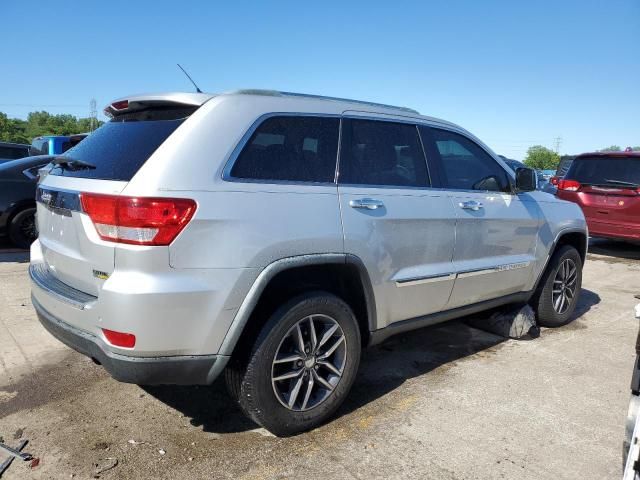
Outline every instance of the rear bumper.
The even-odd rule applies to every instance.
[[[207,385],[212,383],[226,365],[229,357],[218,355],[153,357],[132,357],[112,352],[104,341],[88,332],[82,331],[64,322],[45,310],[32,295],[32,302],[36,310],[39,321],[53,336],[71,348],[93,359],[102,365],[114,379],[123,382],[144,385],[170,384],[183,385]]]
[[[611,223],[594,220],[590,218],[587,218],[588,227],[590,236],[597,237],[628,240],[640,240],[640,224],[634,225]]]

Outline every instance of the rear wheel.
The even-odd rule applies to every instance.
[[[346,303],[332,294],[323,292],[312,292],[292,299],[276,311],[262,329],[245,362],[232,362],[225,375],[231,396],[237,399],[245,414],[274,434],[282,436],[290,435],[316,427],[330,417],[343,402],[353,383],[359,364],[361,348],[359,330],[353,313]]]
[[[560,326],[567,323],[574,311],[578,301],[581,288],[582,272],[582,260],[577,250],[573,246],[563,245],[553,255],[541,281],[540,288],[533,302],[533,306],[537,310],[538,322],[541,326],[552,327]]]
[[[36,208],[27,208],[17,213],[11,220],[8,231],[11,242],[17,247],[25,249],[29,247],[37,237],[37,231],[35,219]]]

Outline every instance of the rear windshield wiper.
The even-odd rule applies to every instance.
[[[56,156],[51,162],[52,164],[60,167],[64,169],[72,170],[89,169],[95,169],[96,166],[88,162],[71,158],[66,156]]]
[[[613,184],[617,185],[626,186],[637,188],[640,185],[636,183],[618,180],[612,179],[605,179],[606,184]]]

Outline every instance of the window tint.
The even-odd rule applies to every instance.
[[[343,139],[341,151],[339,181],[344,184],[360,184],[404,187],[405,186],[420,187],[429,186],[426,162],[415,125],[365,120],[346,119],[343,123]]]
[[[25,157],[28,155],[28,149],[21,147],[6,147],[0,146],[0,159],[17,159]]]
[[[558,167],[556,172],[556,176],[565,176],[568,171],[573,161],[573,159],[561,159]]]
[[[339,130],[339,119],[308,116],[295,117],[294,116],[270,117],[262,123],[253,134],[234,163],[230,175],[235,178],[264,180],[319,182],[334,182]]]
[[[35,155],[49,155],[49,139],[34,139],[31,146],[30,151],[30,155],[34,156]]]
[[[431,134],[441,161],[441,175],[444,188],[471,190],[494,191],[506,191],[509,185],[508,177],[505,171],[492,157],[476,144],[462,135],[445,130],[430,128]]]
[[[54,175],[111,180],[129,181],[161,144],[181,125],[185,118],[172,119],[173,111],[170,115],[164,110],[147,110],[147,111],[127,113],[114,118],[97,129],[74,147],[65,152],[64,156],[90,163],[97,168],[91,169],[80,169],[74,170],[55,167],[49,173]]]
[[[575,159],[564,178],[575,180],[583,184],[620,186],[620,182],[627,182],[636,185],[640,185],[640,158],[620,157],[583,157]]]

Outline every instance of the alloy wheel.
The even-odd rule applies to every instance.
[[[20,231],[25,238],[32,241],[37,237],[37,232],[35,220],[35,215],[30,215],[21,222],[20,227]]]
[[[347,358],[346,338],[342,329],[336,320],[327,315],[316,314],[304,317],[293,325],[285,335],[277,348],[272,365],[272,384],[274,392],[280,403],[291,411],[305,411],[316,407],[328,399],[342,378]]]
[[[553,283],[552,296],[552,301],[553,307],[556,313],[561,314],[565,313],[569,308],[574,300],[577,286],[578,270],[574,260],[570,258],[566,258],[561,263],[558,269]]]

